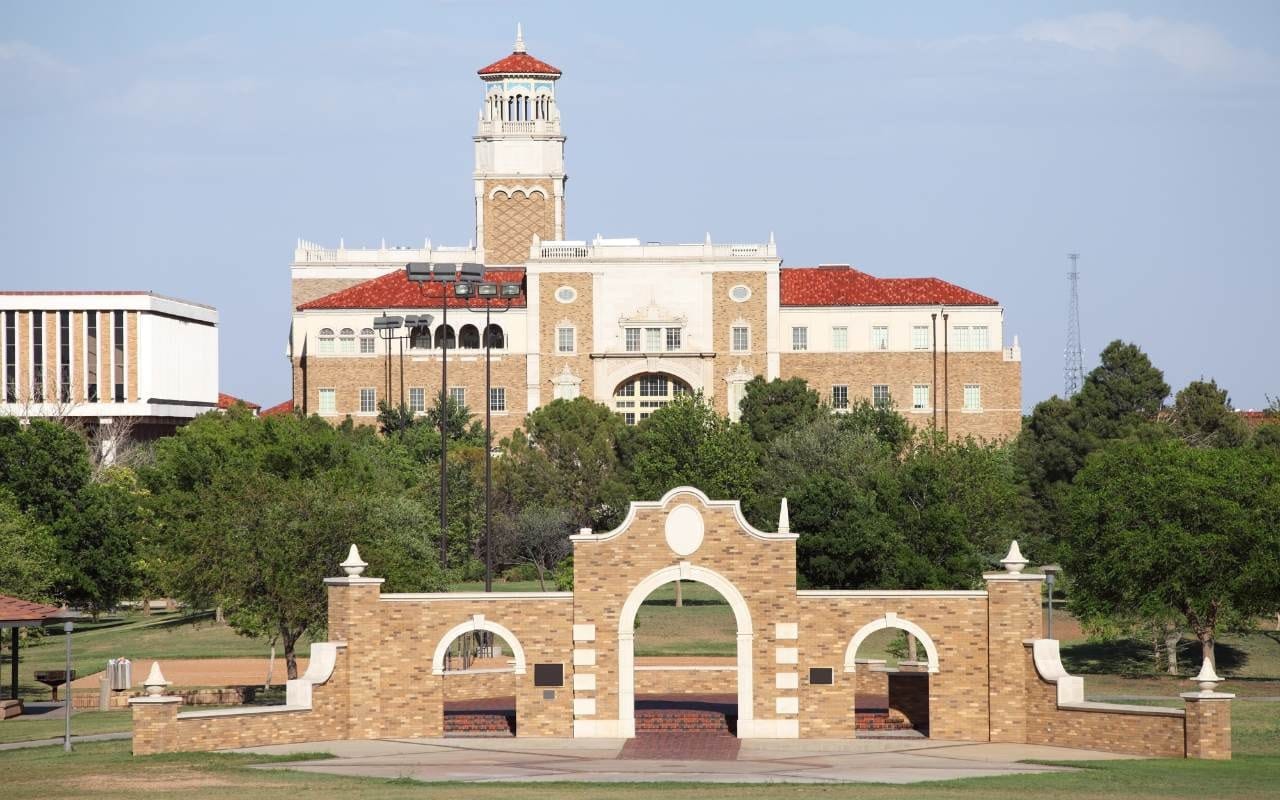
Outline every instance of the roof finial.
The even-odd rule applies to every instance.
[[[526,51],[522,30],[522,25],[518,22],[515,42],[513,52],[518,53],[525,53]]]
[[[778,524],[777,529],[777,533],[790,533],[789,511],[787,498],[783,497],[781,500]]]

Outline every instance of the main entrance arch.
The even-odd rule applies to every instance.
[[[632,375],[616,385],[612,398],[612,408],[620,414],[628,425],[637,424],[658,409],[668,405],[677,398],[692,393],[690,385],[679,377],[665,372],[648,372]]]
[[[617,643],[618,675],[619,734],[626,737],[635,736],[635,662],[634,647],[635,619],[642,603],[656,589],[668,583],[680,580],[700,582],[712,588],[728,601],[736,622],[737,699],[739,722],[753,720],[753,645],[754,633],[750,610],[745,599],[731,581],[712,570],[684,562],[654,572],[636,584],[624,603],[620,613]]]

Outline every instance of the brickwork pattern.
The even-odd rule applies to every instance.
[[[802,377],[828,403],[833,385],[848,385],[849,400],[871,399],[872,385],[887,384],[896,409],[912,424],[923,431],[932,425],[933,413],[918,413],[911,410],[913,384],[932,384],[933,364],[931,352],[866,352],[828,353],[783,351],[780,356],[781,378]],[[1005,362],[1000,352],[951,353],[949,372],[950,431],[952,438],[974,437],[990,440],[1012,438],[1021,427],[1021,362]],[[963,412],[963,394],[966,383],[981,385],[982,412]],[[931,388],[931,401],[937,405],[937,423],[940,430],[945,428],[943,395]],[[944,381],[943,359],[938,357],[938,384]]]
[[[1000,574],[987,581],[989,608],[989,652],[990,741],[1021,743],[1027,741],[1027,719],[1024,692],[1028,662],[1024,653],[1026,640],[1041,637],[1041,589],[1044,583],[1039,580],[1007,580]]]
[[[294,359],[294,401],[309,414],[319,413],[319,389],[335,389],[338,414],[327,418],[336,424],[349,414],[357,425],[376,425],[378,416],[359,414],[359,392],[361,388],[375,388],[378,400],[388,399],[386,392],[385,355],[374,357],[309,356],[306,360],[306,388],[304,400],[302,364]],[[506,413],[493,412],[492,420],[495,443],[522,423],[527,410],[525,356],[495,352],[491,364],[491,386],[505,388]],[[450,387],[465,387],[467,405],[476,420],[484,421],[484,350],[470,351],[455,350],[449,354],[448,379]],[[433,355],[405,355],[403,359],[405,400],[407,406],[411,387],[424,387],[426,408],[433,408],[440,391],[441,364],[437,350]],[[393,349],[391,399],[394,405],[400,402],[400,355]]]
[[[517,679],[525,676],[517,676],[512,672],[462,673],[456,672],[446,674],[442,679],[442,697],[444,702],[485,699],[516,696]]]
[[[597,349],[593,330],[593,279],[590,274],[574,273],[546,273],[539,276],[539,295],[538,302],[540,330],[537,348],[541,354],[539,395],[541,403],[549,403],[554,396],[552,382],[567,366],[574,375],[581,379],[580,396],[594,399],[596,390],[590,354]],[[570,355],[560,354],[557,347],[557,328],[564,322],[571,324],[576,330],[575,353]],[[573,302],[565,304],[555,300],[556,290],[563,286],[573,287],[577,294]],[[600,387],[603,392],[609,395],[614,387]]]
[[[712,388],[715,396],[714,406],[719,413],[729,415],[727,376],[740,370],[753,375],[765,375],[767,370],[767,301],[766,274],[762,272],[717,272],[712,274],[712,336],[713,348],[718,354],[714,368],[715,380]],[[749,353],[732,353],[731,329],[740,319],[749,326]],[[730,288],[740,284],[750,287],[751,297],[742,303],[732,300],[729,295]]]
[[[835,671],[835,687],[808,685],[807,680],[801,680],[802,736],[806,728],[816,736],[852,737],[854,691],[864,670],[880,696],[888,694],[888,678],[860,664],[852,675],[843,672],[845,652],[857,630],[891,612],[923,628],[937,648],[940,672],[928,675],[930,733],[933,738],[984,741],[988,738],[988,702],[987,598],[958,596],[948,598],[800,597],[800,668],[804,679],[810,667],[832,667]]]
[[[1027,644],[1021,657],[1026,681],[1025,703],[1021,710],[1026,720],[1025,743],[1106,751],[1151,757],[1183,757],[1186,751],[1184,739],[1184,718],[1180,716],[1160,715],[1118,711],[1088,711],[1057,708],[1057,686],[1041,679],[1034,665],[1033,649]]]
[[[483,206],[484,224],[484,247],[486,263],[492,265],[524,264],[528,259],[533,236],[537,235],[542,241],[555,239],[555,211],[553,189],[550,180],[533,180],[518,178],[508,180],[498,179],[485,182]],[[536,193],[528,194],[518,191],[511,194],[501,191],[490,197],[494,186],[515,184],[528,188],[541,187],[546,195]]]
[[[596,691],[578,695],[596,699],[595,720],[619,719],[618,639],[621,609],[632,589],[648,575],[683,561],[718,572],[743,593],[752,618],[754,718],[776,719],[775,699],[781,696],[796,697],[796,691],[775,689],[775,648],[796,646],[794,641],[777,641],[774,626],[776,622],[794,623],[799,621],[793,578],[795,571],[795,541],[763,541],[747,535],[740,527],[730,507],[705,507],[696,495],[680,493],[671,497],[662,509],[640,509],[626,531],[607,541],[574,543],[575,583],[574,623],[595,625],[595,663]],[[706,530],[698,551],[682,559],[665,542],[665,522],[668,510],[687,502],[701,512]],[[720,691],[736,691],[736,683]]]
[[[141,400],[138,373],[139,316],[137,312],[126,312],[126,358],[127,362],[126,375],[126,400],[137,401]]]
[[[1185,749],[1187,757],[1216,760],[1230,760],[1232,753],[1231,730],[1231,701],[1225,698],[1217,699],[1199,699],[1187,697],[1185,713]]]
[[[636,695],[647,694],[714,694],[732,691],[736,685],[737,676],[736,669],[708,670],[656,670],[636,669],[634,687]]]

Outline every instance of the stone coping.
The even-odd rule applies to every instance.
[[[1170,708],[1164,707],[1105,703],[1092,701],[1058,702],[1058,709],[1065,710],[1093,712],[1116,713],[1170,717],[1185,717],[1185,709]]]
[[[288,705],[281,705],[269,706],[255,706],[187,712],[178,714],[178,720],[191,719],[196,719],[289,712],[304,712],[312,710],[310,706]]]
[[[572,600],[573,592],[548,592],[449,592],[427,593],[382,593],[378,600],[382,602],[406,602],[483,601],[488,600],[493,601],[512,600],[516,601],[531,600]]]
[[[637,665],[633,668],[637,671],[672,671],[715,672],[721,671],[738,672],[737,666],[690,665]]]
[[[452,676],[486,674],[514,674],[515,670],[513,667],[500,668],[479,668],[463,670],[444,670],[441,674],[446,677]]]
[[[833,590],[819,589],[817,590],[796,590],[797,597],[804,599],[809,598],[834,599],[845,598],[915,598],[936,599],[959,598],[984,598],[988,596],[988,592],[984,590]]]

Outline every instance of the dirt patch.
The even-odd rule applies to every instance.
[[[256,781],[234,780],[222,776],[179,768],[165,771],[149,771],[131,775],[105,774],[84,775],[70,782],[71,787],[94,793],[105,791],[165,791],[243,786],[251,786],[256,789],[280,788],[287,785],[280,783],[263,783]]]

